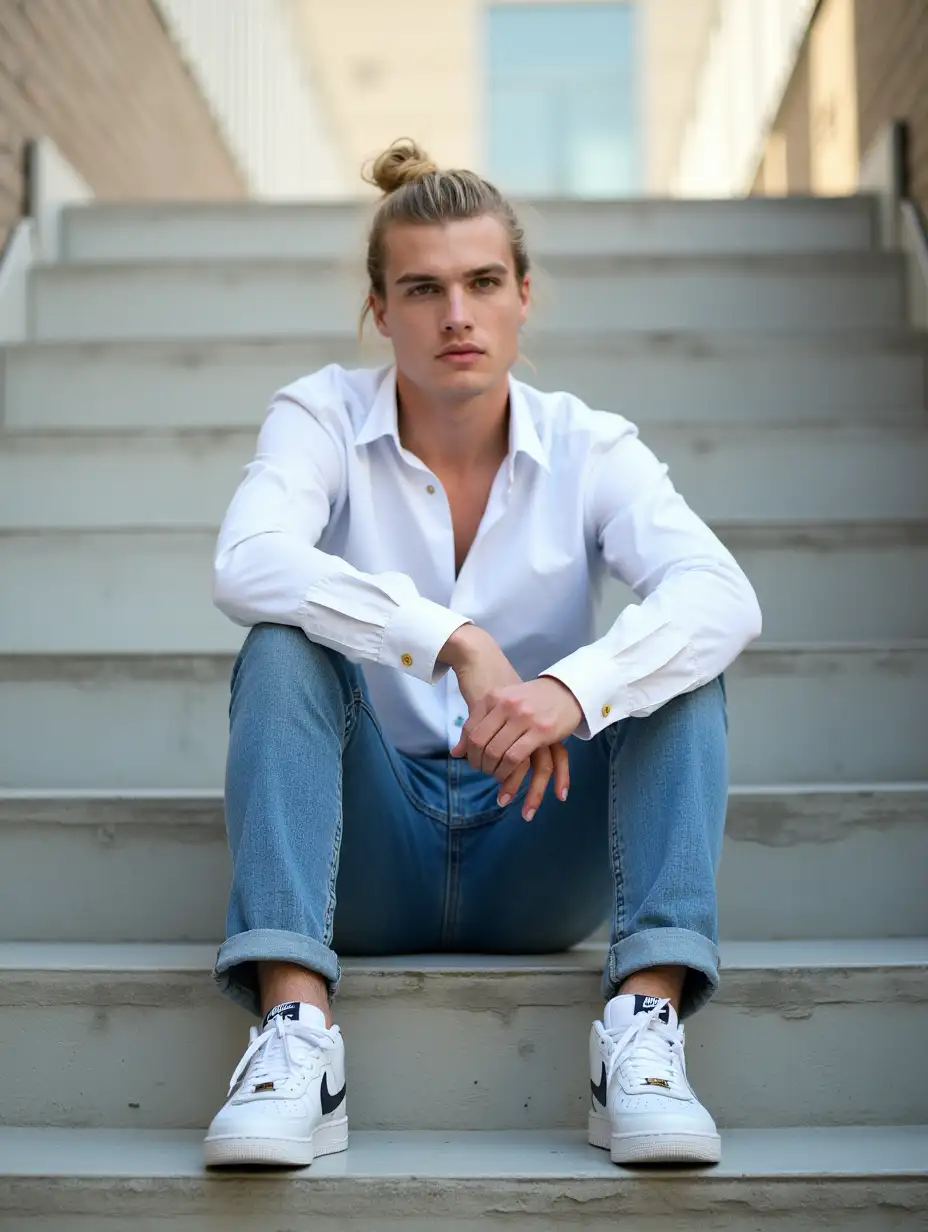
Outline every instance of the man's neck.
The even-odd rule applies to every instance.
[[[425,396],[421,389],[411,384],[398,371],[397,376],[398,429],[402,445],[436,473],[465,474],[472,470],[497,469],[509,451],[509,428],[508,381],[496,388],[473,398],[456,401],[438,402]]]

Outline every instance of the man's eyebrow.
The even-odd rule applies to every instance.
[[[418,283],[434,283],[441,282],[442,278],[435,274],[410,272],[397,278],[395,285]],[[509,272],[507,266],[501,263],[493,263],[472,270],[466,271],[464,277],[468,279],[494,274],[505,274]]]

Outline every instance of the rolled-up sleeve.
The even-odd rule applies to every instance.
[[[367,661],[396,668],[429,683],[436,683],[449,669],[436,659],[446,640],[469,619],[421,596],[410,576],[398,572],[362,573],[343,559],[316,546],[337,502],[344,499],[346,480],[345,445],[336,428],[284,394],[272,403],[258,438],[256,456],[248,466],[223,521],[214,556],[213,589],[215,605],[234,622],[246,626],[266,622],[297,626],[312,640],[340,652],[352,661]]]
[[[543,673],[558,679],[573,691],[584,713],[577,735],[589,740],[609,724],[628,717],[645,717],[673,698],[704,685],[724,671],[761,631],[761,613],[753,587],[729,551],[675,490],[666,468],[639,439],[636,426],[623,419],[591,458],[585,506],[589,537],[595,539],[609,573],[628,584],[640,601],[625,608],[602,638],[566,656]]]

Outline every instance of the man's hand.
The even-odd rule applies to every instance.
[[[573,732],[582,719],[582,710],[572,692],[558,680],[545,678],[492,689],[472,707],[457,746],[451,750],[451,756],[467,756],[469,764],[500,780],[499,804],[504,807],[519,788],[530,761],[533,769],[532,782],[523,807],[523,817],[531,821],[542,799],[553,772],[555,779],[555,790],[559,799],[565,800],[569,787],[569,769],[567,753],[562,741]]]
[[[498,797],[501,807],[506,805],[518,789],[527,771],[532,770],[532,784],[523,806],[523,817],[530,822],[538,807],[553,773],[557,798],[565,800],[569,787],[568,753],[562,742],[580,723],[583,713],[571,691],[551,677],[524,683],[493,638],[483,630],[469,624],[456,631],[437,656],[453,668],[469,712],[459,743],[451,751],[451,756],[466,757],[471,765],[499,779],[502,785]]]

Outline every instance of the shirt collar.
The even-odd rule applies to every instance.
[[[512,476],[515,457],[520,453],[525,453],[544,469],[550,471],[550,461],[548,452],[539,435],[525,389],[521,383],[510,377],[510,448],[509,455],[510,479]]]
[[[520,453],[525,453],[546,470],[550,470],[549,455],[538,433],[522,384],[510,377],[510,428],[509,473],[512,479],[515,457]],[[400,449],[396,395],[396,370],[392,365],[386,372],[364,423],[356,436],[356,446],[366,445],[384,436],[392,436]]]
[[[395,367],[391,366],[385,372],[365,421],[356,436],[356,446],[366,445],[385,435],[393,436],[399,447],[398,420],[396,397],[396,374]]]

